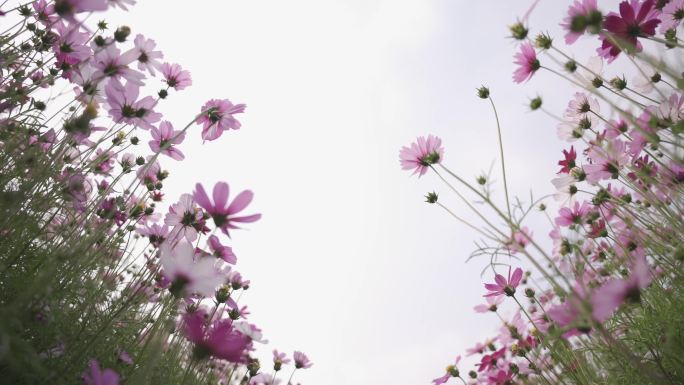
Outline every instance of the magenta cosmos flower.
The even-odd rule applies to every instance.
[[[82,376],[83,380],[86,385],[118,385],[120,380],[119,376],[114,370],[110,369],[101,369],[97,360],[91,358],[89,365],[90,366],[89,370],[83,373]]]
[[[641,43],[636,38],[641,37],[653,36],[656,32],[656,27],[660,24],[659,11],[654,7],[656,2],[652,0],[648,0],[641,2],[638,0],[622,1],[619,6],[620,14],[612,12],[607,15],[604,21],[603,25],[607,32],[606,35],[601,36],[602,46],[597,49],[598,54],[612,62],[619,54],[624,49],[630,51],[640,52],[642,49]]]
[[[529,80],[532,76],[540,67],[540,63],[537,58],[536,53],[531,43],[522,43],[519,51],[514,57],[515,59],[515,63],[519,66],[513,74],[513,80],[517,83],[521,83]]]
[[[253,199],[253,192],[249,190],[241,191],[229,206],[228,204],[229,196],[229,185],[224,182],[217,182],[213,189],[213,203],[209,198],[202,185],[198,183],[193,195],[195,202],[207,211],[211,216],[217,228],[220,228],[224,234],[229,235],[229,229],[239,229],[234,223],[249,223],[257,221],[261,218],[261,214],[256,214],[245,216],[234,216],[246,208]]]
[[[587,30],[593,33],[599,32],[598,31],[602,21],[602,16],[597,7],[597,0],[576,0],[568,7],[568,16],[562,21],[561,25],[567,32],[565,36],[565,42],[568,44],[572,44]]]
[[[484,297],[500,296],[504,295],[509,296],[513,296],[523,276],[523,272],[521,268],[516,268],[511,276],[511,269],[509,266],[508,278],[506,278],[500,274],[496,274],[494,284],[484,284],[485,288],[490,292],[486,294],[485,293]]]
[[[295,364],[295,368],[298,369],[302,369],[310,368],[313,364],[305,354],[299,351],[294,351],[293,356],[293,357]]]
[[[165,79],[165,81],[168,85],[176,90],[180,90],[184,89],[192,84],[191,76],[189,71],[182,69],[180,65],[174,64],[165,63],[161,65],[161,72]]]
[[[195,345],[193,351],[193,355],[198,359],[213,357],[235,363],[241,363],[246,362],[247,356],[247,352],[251,347],[251,340],[236,330],[232,326],[232,321],[228,319],[217,320],[208,325],[205,318],[206,314],[203,311],[199,310],[192,313],[186,313],[183,317],[183,332],[186,338]]]
[[[166,121],[162,121],[159,125],[159,128],[153,127],[152,126],[151,133],[153,140],[148,143],[152,151],[156,153],[161,153],[179,161],[184,159],[184,154],[174,146],[182,143],[185,137],[185,133],[181,131],[176,131],[170,122]]]
[[[422,136],[417,138],[416,142],[412,143],[410,147],[404,146],[400,151],[400,164],[403,170],[414,170],[412,175],[418,173],[419,176],[424,175],[432,164],[440,163],[443,157],[444,150],[441,144],[441,138],[430,135],[426,138]]]
[[[217,99],[211,99],[202,107],[202,111],[200,115],[197,119],[197,123],[203,125],[202,138],[205,140],[214,140],[221,136],[224,131],[231,129],[236,130],[242,126],[239,121],[233,117],[234,114],[243,113],[246,107],[245,103],[234,105],[230,100],[226,99],[221,100]]]

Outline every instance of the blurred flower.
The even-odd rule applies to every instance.
[[[215,266],[215,260],[211,258],[195,258],[195,249],[190,243],[182,241],[173,246],[167,242],[161,245],[160,250],[160,262],[163,269],[162,273],[167,280],[171,283],[169,290],[178,298],[184,298],[194,293],[197,293],[207,297],[213,296],[217,287],[224,282],[224,278]]]
[[[653,36],[656,32],[656,28],[660,22],[659,16],[659,12],[654,6],[656,1],[648,0],[642,2],[638,0],[622,1],[619,6],[620,14],[612,12],[607,15],[603,23],[604,28],[609,32],[604,34],[600,38],[602,41],[602,46],[597,49],[598,54],[611,62],[624,50],[631,52],[641,52],[642,46],[637,37]]]
[[[94,359],[91,359],[89,365],[90,369],[82,374],[82,378],[86,385],[118,385],[120,380],[119,376],[114,370],[110,369],[106,369],[103,371],[100,367],[98,361]]]
[[[217,320],[208,325],[205,318],[206,314],[202,309],[198,311],[187,313],[183,316],[183,334],[190,342],[194,343],[193,355],[198,359],[202,359],[210,357],[214,357],[236,363],[245,363],[247,350],[251,347],[250,339],[233,328],[232,321],[227,319]]]
[[[295,368],[299,369],[302,368],[307,369],[305,368],[310,368],[313,364],[305,354],[299,351],[294,351],[293,356],[294,361],[295,365]]]

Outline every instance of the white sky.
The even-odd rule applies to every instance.
[[[270,349],[306,351],[316,365],[296,376],[303,384],[364,384],[385,385],[429,383],[460,352],[495,331],[495,317],[474,315],[471,308],[483,299],[480,272],[487,261],[466,262],[477,236],[433,206],[423,203],[423,194],[434,189],[461,214],[472,219],[432,174],[418,180],[399,168],[397,151],[420,135],[436,134],[444,138],[446,164],[468,179],[486,170],[497,157],[495,127],[489,104],[475,97],[475,87],[489,85],[502,117],[512,192],[526,199],[532,187],[538,196],[549,192],[562,144],[555,137],[555,123],[543,115],[526,112],[527,100],[541,91],[548,109],[560,114],[570,96],[569,89],[551,75],[539,72],[527,86],[515,86],[511,80],[515,45],[507,37],[507,26],[524,14],[531,1],[381,0],[219,0],[191,2],[142,0],[130,14],[116,14],[109,19],[113,27],[125,21],[136,32],[155,39],[168,59],[192,71],[194,86],[170,97],[161,109],[177,128],[185,125],[208,98],[226,98],[248,105],[241,130],[226,133],[217,141],[201,146],[199,126],[181,147],[188,159],[181,163],[164,160],[172,176],[165,184],[169,198],[191,191],[197,181],[213,187],[214,181],[227,180],[233,192],[250,187],[257,194],[250,211],[263,213],[262,220],[233,235],[239,270],[254,283],[243,299],[252,311],[251,321],[263,328],[271,343],[262,351],[263,367],[270,367]],[[542,1],[531,18],[531,25],[551,32],[558,42],[563,39],[557,28],[568,2]]]

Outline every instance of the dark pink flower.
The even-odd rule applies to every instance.
[[[519,83],[529,80],[532,76],[540,67],[540,63],[536,55],[534,48],[531,43],[523,43],[520,47],[520,52],[515,55],[515,63],[519,66],[513,74],[513,78],[514,82]]]
[[[511,276],[511,269],[509,266],[508,279],[499,274],[495,275],[495,284],[484,284],[485,288],[490,292],[486,294],[485,293],[484,297],[500,296],[504,295],[509,296],[513,296],[523,276],[523,272],[521,268],[516,268]]]
[[[89,365],[90,369],[82,374],[82,378],[85,384],[90,385],[118,385],[120,380],[119,376],[114,370],[110,369],[102,370],[99,365],[98,361],[94,359],[91,359]]]
[[[208,240],[209,247],[215,257],[221,258],[221,259],[230,264],[234,264],[237,262],[237,258],[233,252],[231,247],[222,245],[220,242],[218,237],[214,235],[211,235]]]
[[[159,128],[152,126],[151,133],[153,140],[148,143],[152,151],[166,155],[176,160],[184,160],[184,154],[178,149],[173,146],[182,143],[185,137],[185,133],[181,131],[176,131],[170,122],[166,121],[162,121],[159,125]]]
[[[422,136],[417,138],[416,142],[412,143],[410,147],[404,146],[400,151],[400,164],[403,170],[414,170],[412,175],[417,173],[420,176],[424,175],[432,164],[440,163],[443,158],[444,149],[443,149],[440,138],[429,134],[427,138]]]
[[[611,62],[619,55],[622,50],[626,50],[629,52],[641,52],[642,46],[637,38],[642,37],[653,36],[656,32],[656,28],[661,21],[658,17],[660,13],[655,7],[655,1],[651,0],[647,0],[642,2],[638,0],[622,1],[619,6],[620,14],[612,12],[607,15],[604,21],[603,26],[608,32],[601,36],[602,46],[597,49],[598,54]]]
[[[180,90],[184,89],[192,84],[191,76],[189,71],[182,69],[180,65],[176,64],[163,63],[160,70],[165,79],[168,86],[173,88],[176,90]]]
[[[592,32],[597,32],[599,28],[595,28],[601,23],[602,17],[601,13],[597,9],[597,0],[576,0],[568,7],[568,16],[562,21],[561,25],[567,32],[565,36],[565,42],[568,44],[573,44],[588,28]]]
[[[295,364],[295,368],[298,369],[304,368],[302,369],[310,368],[313,364],[305,354],[299,351],[294,351],[293,356],[293,357]]]
[[[230,100],[226,99],[221,100],[217,99],[211,99],[202,107],[200,116],[196,120],[198,124],[202,124],[203,128],[202,134],[202,138],[209,141],[214,140],[221,136],[224,131],[231,129],[236,130],[242,126],[239,121],[233,117],[234,114],[243,113],[246,107],[245,103],[234,105]]]
[[[251,346],[251,340],[236,330],[232,326],[232,321],[228,319],[215,320],[209,326],[205,320],[206,312],[199,310],[192,313],[186,313],[183,317],[183,332],[186,338],[195,345],[193,351],[194,356],[198,359],[213,357],[229,361],[235,363],[244,363],[247,359],[247,353]]]
[[[562,169],[557,173],[563,173],[568,174],[576,165],[576,159],[577,155],[574,149],[574,146],[571,146],[570,151],[564,150],[562,152],[565,159],[558,162],[558,165],[562,166]]]
[[[229,229],[239,229],[234,223],[249,223],[254,222],[261,218],[261,214],[256,214],[245,216],[235,216],[247,207],[253,198],[253,192],[249,190],[241,191],[229,206],[228,204],[229,196],[229,185],[224,182],[217,182],[213,189],[213,203],[208,197],[202,185],[198,183],[194,192],[193,197],[196,203],[206,210],[211,216],[217,228],[220,228],[224,234],[229,235]]]

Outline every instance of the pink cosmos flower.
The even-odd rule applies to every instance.
[[[75,21],[74,16],[78,13],[98,11],[103,11],[107,9],[107,0],[56,0],[54,3],[54,11],[62,17],[70,21]]]
[[[152,126],[151,133],[153,140],[148,142],[152,151],[156,153],[161,153],[179,161],[184,159],[184,154],[178,149],[173,146],[178,145],[182,143],[185,137],[185,132],[175,130],[170,122],[166,121],[162,121],[159,125],[159,128]]]
[[[198,183],[193,195],[195,201],[210,214],[217,228],[220,228],[224,234],[229,235],[229,229],[239,229],[234,223],[249,223],[257,221],[261,218],[261,214],[256,214],[245,216],[234,216],[246,208],[253,199],[253,192],[249,190],[241,191],[229,206],[228,204],[229,196],[229,185],[224,182],[217,182],[213,189],[213,203],[208,197],[202,185]]]
[[[82,379],[86,385],[118,385],[120,380],[119,376],[114,370],[110,369],[101,370],[98,360],[91,359],[89,365],[90,369],[82,374]]]
[[[480,363],[477,364],[478,368],[478,372],[486,371],[492,368],[496,367],[497,360],[499,360],[505,356],[507,348],[505,346],[489,355],[484,355],[481,359]]]
[[[65,63],[69,65],[75,65],[90,57],[92,51],[86,44],[91,34],[81,31],[79,25],[69,24],[59,22],[54,24],[53,28],[59,37],[53,42],[53,48],[58,64]]]
[[[216,139],[222,135],[223,131],[231,129],[236,130],[242,126],[239,121],[233,117],[234,114],[243,113],[246,107],[245,103],[234,105],[230,100],[226,99],[221,100],[217,99],[211,99],[202,107],[200,116],[197,118],[196,122],[203,125],[202,139],[211,141]]]
[[[592,311],[593,318],[602,323],[609,318],[619,306],[627,300],[637,303],[640,299],[640,291],[645,288],[651,283],[652,279],[649,267],[644,257],[638,257],[635,262],[628,278],[624,279],[612,279],[603,284],[600,288],[595,291],[591,297]]]
[[[660,12],[655,8],[655,1],[651,0],[647,0],[642,2],[638,0],[622,1],[619,6],[620,14],[612,12],[607,15],[603,24],[608,33],[601,36],[602,46],[597,49],[598,54],[611,62],[618,56],[623,49],[630,51],[640,52],[643,48],[637,37],[651,36],[655,35],[657,26],[661,22],[658,17]]]
[[[191,195],[187,194],[183,194],[178,202],[170,207],[165,219],[165,224],[172,227],[170,235],[170,239],[176,239],[180,237],[185,237],[190,242],[196,241],[198,235],[198,231],[203,231],[205,226],[202,211],[196,205]]]
[[[617,178],[621,169],[629,162],[629,157],[626,151],[626,143],[618,139],[616,139],[611,142],[609,142],[607,148],[593,146],[589,149],[588,156],[592,161],[592,164],[588,164],[583,166],[586,176],[587,181],[594,183],[604,179]]]
[[[583,119],[590,119],[592,127],[598,125],[598,119],[596,116],[600,111],[600,107],[596,99],[588,96],[586,93],[578,92],[574,95],[573,99],[569,102],[564,114],[564,118],[571,122],[579,122]]]
[[[201,310],[190,313],[186,313],[183,317],[183,333],[188,340],[194,344],[193,355],[198,359],[213,357],[235,363],[244,363],[247,359],[247,352],[251,347],[251,340],[233,328],[231,320],[227,319],[215,320],[209,326],[205,319],[206,313]]]
[[[313,364],[305,354],[299,351],[294,351],[293,356],[293,357],[295,364],[295,368],[298,369],[302,369],[310,368]]]
[[[422,136],[417,138],[416,142],[411,143],[410,147],[404,146],[400,151],[400,164],[403,170],[414,170],[413,175],[417,173],[419,177],[425,174],[432,164],[440,163],[443,158],[444,149],[440,138],[429,134],[427,138]]]
[[[457,356],[454,363],[446,367],[446,373],[441,377],[432,380],[434,385],[440,385],[445,383],[452,377],[459,377],[459,372],[457,368],[458,363],[460,362],[461,356]]]
[[[515,63],[519,66],[513,74],[513,80],[517,83],[521,83],[529,80],[532,76],[540,67],[540,63],[536,55],[534,48],[531,43],[523,43],[520,47],[520,52],[515,55]]]
[[[580,207],[579,202],[575,202],[573,209],[568,208],[564,207],[559,210],[559,216],[555,220],[556,225],[563,227],[569,226],[575,224],[581,224],[584,220],[587,215],[591,210],[591,207],[585,200]]]
[[[160,246],[160,261],[162,268],[162,274],[171,284],[169,289],[174,296],[186,298],[192,294],[197,293],[206,297],[210,297],[214,295],[216,288],[224,282],[224,278],[215,266],[215,260],[211,258],[195,258],[195,249],[190,243],[182,241],[173,247],[168,241]]]
[[[129,365],[133,365],[134,363],[133,359],[130,356],[126,351],[122,350],[121,349],[118,356],[118,360]]]
[[[169,234],[169,226],[165,225],[152,224],[144,227],[137,228],[137,232],[141,235],[147,237],[153,246],[158,247],[165,241]]]
[[[54,10],[54,4],[49,4],[44,0],[38,0],[31,3],[35,11],[35,16],[37,20],[46,25],[52,25],[57,22],[58,18]]]
[[[532,234],[530,230],[525,225],[519,230],[514,232],[511,238],[506,241],[505,245],[509,251],[513,254],[521,251],[529,244]]]
[[[159,70],[161,63],[160,59],[163,59],[163,54],[160,50],[155,50],[156,45],[155,41],[151,39],[146,39],[143,35],[139,34],[134,38],[134,47],[123,55],[127,57],[134,57],[138,63],[138,67],[141,71],[145,70],[155,77],[155,69]]]
[[[226,262],[233,265],[237,262],[237,258],[233,252],[231,247],[222,245],[220,242],[218,237],[214,235],[211,235],[208,240],[209,247],[212,252],[214,256],[220,258]]]
[[[490,296],[486,298],[486,304],[479,304],[474,307],[474,309],[477,313],[496,312],[499,305],[503,302],[504,298],[503,296]]]
[[[662,22],[659,30],[663,34],[671,29],[676,29],[684,18],[684,0],[672,0],[663,7],[660,17]]]
[[[562,21],[561,25],[567,32],[565,36],[565,40],[566,44],[572,44],[590,27],[598,21],[600,23],[601,19],[601,15],[597,8],[597,0],[576,0],[568,7],[568,16]]]
[[[118,123],[122,122],[140,127],[145,129],[149,129],[153,128],[153,124],[161,119],[162,114],[158,113],[153,110],[156,104],[156,102],[153,97],[147,96],[137,101],[139,94],[139,86],[135,83],[128,81],[125,86],[117,79],[113,77],[105,87],[105,93],[107,97],[108,111],[113,120]]]
[[[523,276],[523,272],[521,268],[516,268],[511,276],[511,269],[509,266],[508,279],[499,274],[495,275],[495,284],[484,284],[485,288],[490,292],[486,294],[483,297],[503,296],[504,295],[509,296],[513,296]]]
[[[136,50],[131,50],[122,55],[119,49],[113,44],[112,44],[96,53],[94,57],[94,67],[97,69],[93,78],[100,80],[106,77],[113,77],[117,79],[123,78],[130,82],[140,86],[145,85],[142,80],[146,77],[139,71],[130,68],[127,66],[138,58]]]
[[[278,367],[274,370],[280,370],[283,364],[289,364],[291,361],[284,352],[280,352],[277,350],[273,350],[273,361],[275,366],[277,366]]]
[[[180,90],[184,89],[192,84],[191,76],[189,71],[182,69],[180,65],[176,64],[163,63],[160,70],[165,79],[168,86],[173,88],[176,90]]]

